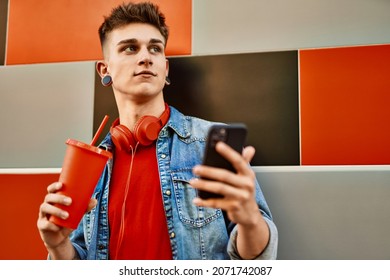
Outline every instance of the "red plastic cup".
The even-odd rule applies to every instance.
[[[68,212],[69,216],[66,220],[55,216],[50,216],[50,221],[60,226],[69,228],[76,229],[83,216],[86,212],[90,199],[106,164],[108,159],[112,157],[111,153],[91,145],[72,139],[66,141],[67,147],[61,173],[58,181],[64,183],[61,189],[58,193],[68,196],[72,199],[72,203],[68,206],[57,204],[55,206]]]

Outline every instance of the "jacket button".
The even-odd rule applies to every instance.
[[[173,231],[170,235],[171,238],[174,238],[175,237],[175,233]]]
[[[104,245],[100,244],[99,246],[98,244],[98,249],[101,250],[102,250],[106,247]]]
[[[164,193],[169,196],[171,195],[171,191],[169,190],[168,190]]]
[[[162,159],[165,159],[166,157],[165,153],[164,155],[163,153],[161,156]]]

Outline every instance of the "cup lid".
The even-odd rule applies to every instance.
[[[90,145],[80,141],[72,139],[68,139],[66,142],[66,144],[73,145],[92,152],[100,154],[107,157],[108,158],[112,158],[112,153],[106,150],[98,148],[98,147]]]

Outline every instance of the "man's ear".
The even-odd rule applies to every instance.
[[[169,74],[169,61],[170,60],[166,59],[166,76],[170,75]]]
[[[103,77],[108,74],[108,67],[105,61],[100,60],[96,62],[96,70],[100,76],[100,77],[104,78]]]

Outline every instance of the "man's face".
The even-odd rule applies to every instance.
[[[104,54],[107,65],[107,69],[112,78],[114,92],[129,95],[129,97],[140,100],[153,97],[161,93],[165,83],[165,79],[168,73],[168,63],[165,56],[165,40],[157,28],[149,24],[137,23],[133,23],[113,30],[108,36],[104,48]]]

